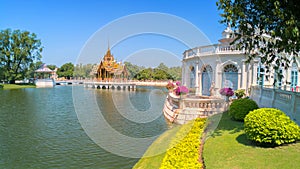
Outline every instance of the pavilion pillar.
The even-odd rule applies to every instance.
[[[253,71],[252,78],[252,85],[256,85],[257,83],[257,73],[258,61],[256,60],[254,60],[253,67],[252,73]]]
[[[245,89],[246,89],[247,83],[247,79],[246,81],[247,77],[246,68],[246,62],[245,64],[246,60],[242,60],[242,80],[241,78],[242,82],[240,88]]]
[[[196,67],[195,65],[196,69],[195,76],[196,74],[195,81],[195,87],[196,89],[195,94],[198,95],[200,94],[199,85],[199,63],[200,62],[196,61]]]
[[[218,59],[216,63],[215,79],[215,89],[217,90],[221,89],[222,85],[222,79],[223,81],[222,76],[221,63]]]
[[[199,72],[199,95],[202,95],[202,86],[203,88],[202,83],[203,85],[202,78],[202,71],[204,70],[200,71]]]

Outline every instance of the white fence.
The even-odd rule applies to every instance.
[[[254,100],[255,100],[259,107],[270,107],[279,109],[284,112],[293,120],[298,124],[300,125],[300,93],[296,92],[286,91],[277,89],[267,88],[263,88],[260,86],[252,86],[251,89],[251,93],[250,97]]]

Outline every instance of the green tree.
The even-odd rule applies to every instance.
[[[83,79],[91,77],[91,74],[90,74],[93,68],[93,66],[96,64],[88,64],[84,65],[82,64],[76,64],[74,70],[74,77],[78,79]]]
[[[54,69],[58,67],[55,65],[47,65],[48,68],[52,70],[56,70]]]
[[[170,74],[168,74],[167,69],[168,71],[168,67],[165,68],[167,68],[166,71],[162,69],[156,68],[153,70],[153,75],[152,75],[154,80],[167,80],[171,79],[174,80]]]
[[[29,70],[26,74],[25,78],[31,78],[35,76],[35,69],[36,71],[39,67],[40,69],[40,66],[44,63],[41,61],[36,61],[38,62],[31,63],[29,67]]]
[[[172,67],[168,69],[168,72],[171,76],[173,80],[181,80],[182,72],[182,68],[179,66],[175,67]]]
[[[67,79],[71,79],[73,77],[74,69],[74,65],[70,62],[71,63],[67,63],[63,65],[58,69],[57,73],[59,77],[65,77]]]
[[[230,24],[235,31],[236,38],[235,40],[240,48],[244,48],[249,55],[248,60],[249,61],[255,57],[260,56],[262,62],[268,65],[275,63],[275,69],[282,67],[288,68],[288,64],[291,60],[291,54],[297,55],[300,50],[300,35],[299,31],[300,27],[300,3],[296,0],[270,0],[266,1],[256,0],[219,0],[217,3],[218,8],[222,11],[221,17],[222,17],[221,23],[225,23]]]
[[[1,71],[0,75],[0,79],[6,80],[11,83],[15,83],[15,80],[19,80],[24,79],[30,69],[31,64],[41,59],[41,54],[43,47],[41,47],[41,41],[37,38],[36,34],[25,31],[5,29],[0,32],[0,67]]]
[[[151,68],[146,68],[148,69],[144,69],[137,73],[134,78],[138,80],[151,80],[153,79],[152,76],[153,73]]]
[[[163,63],[160,63],[157,67],[157,69],[160,69],[167,72],[169,68]]]
[[[135,65],[129,62],[124,62],[124,63],[129,74],[129,79],[133,79],[141,70],[145,69],[144,67]]]

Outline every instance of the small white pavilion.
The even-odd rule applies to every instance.
[[[36,87],[51,87],[55,86],[55,81],[54,79],[56,75],[56,70],[52,70],[49,68],[48,68],[46,64],[42,64],[39,69],[38,68],[35,72],[37,76],[35,79],[35,83]]]

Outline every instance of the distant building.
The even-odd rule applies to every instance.
[[[127,80],[128,78],[128,73],[126,69],[125,65],[120,62],[119,63],[115,60],[113,55],[112,55],[110,50],[109,47],[106,53],[102,59],[101,58],[100,64],[97,65],[92,72],[95,74],[96,79],[100,81],[110,81]]]
[[[300,80],[299,75],[299,67],[300,63],[299,59],[293,58],[289,68],[279,70],[279,73],[284,76],[276,77],[275,70],[271,67],[268,72],[265,66],[260,61],[259,57],[255,58],[251,63],[247,63],[244,51],[238,50],[235,46],[230,44],[233,40],[233,32],[229,25],[222,33],[222,39],[219,40],[220,44],[196,47],[195,48],[186,50],[183,55],[182,76],[182,83],[190,88],[194,88],[197,95],[210,95],[210,90],[212,86],[215,91],[214,93],[218,95],[220,89],[224,87],[230,87],[234,89],[245,89],[247,93],[252,85],[259,85],[267,87],[273,87],[273,83],[276,82],[274,87],[294,91],[299,88],[299,84]]]

